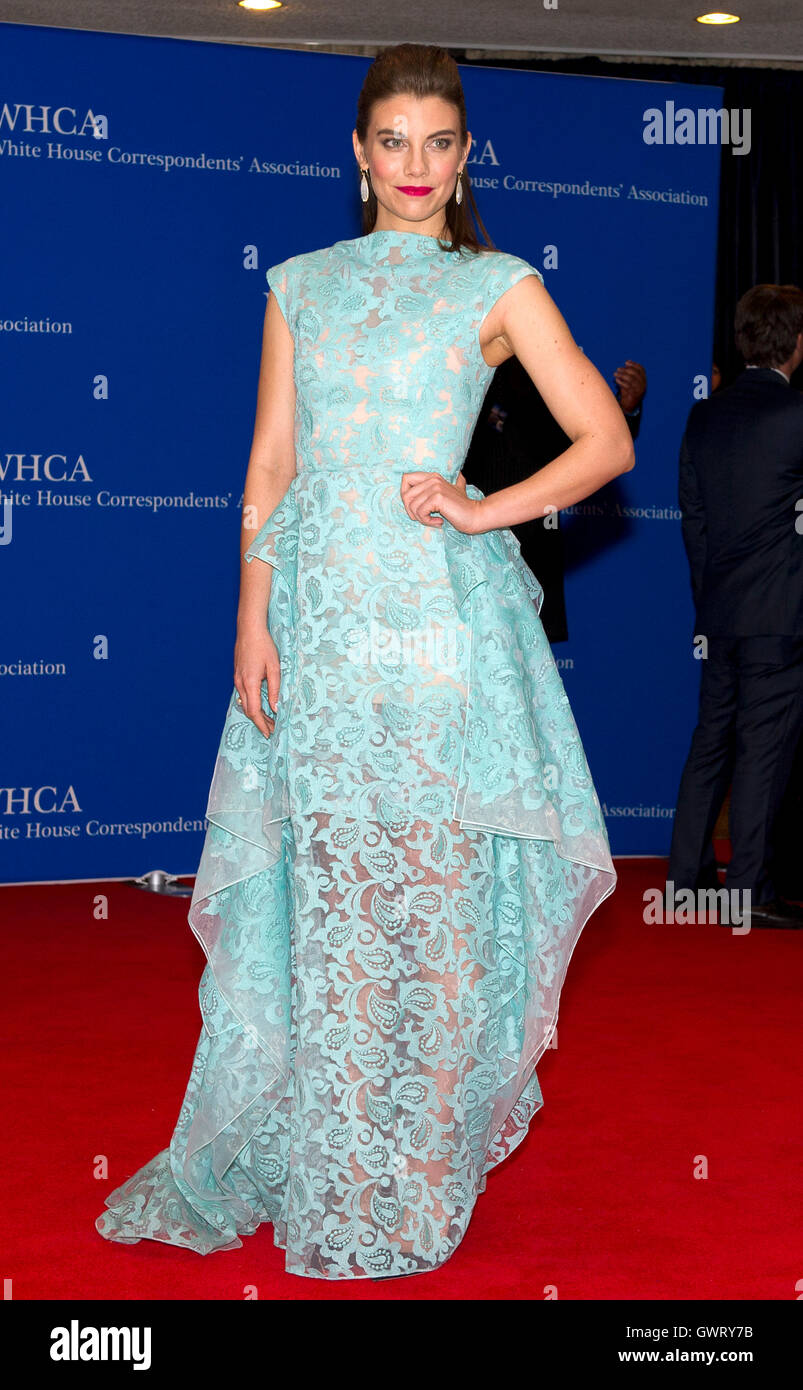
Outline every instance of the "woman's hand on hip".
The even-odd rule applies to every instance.
[[[272,709],[277,710],[280,685],[280,663],[277,648],[265,625],[257,625],[238,627],[234,658],[234,681],[243,711],[265,737],[269,737],[275,728],[275,719],[265,714],[262,704],[262,683],[267,682],[268,700]]]
[[[400,492],[403,505],[411,518],[431,527],[441,527],[445,519],[458,530],[471,535],[478,521],[480,501],[467,498],[465,480],[462,473],[458,474],[455,484],[451,484],[444,476],[436,472],[410,472],[402,475]]]

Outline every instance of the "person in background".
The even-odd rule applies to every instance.
[[[667,890],[718,887],[711,835],[729,783],[731,857],[725,887],[749,892],[753,926],[802,926],[803,911],[781,898],[773,876],[775,822],[803,725],[803,543],[797,507],[803,493],[803,397],[790,387],[790,376],[803,359],[803,291],[794,285],[755,285],[739,300],[735,320],[736,344],[747,365],[735,382],[692,406],[680,451],[679,501],[696,611],[695,639],[704,639],[698,721],[680,783],[667,875]]]
[[[803,730],[798,742],[784,796],[777,816],[773,841],[773,875],[778,893],[782,898],[799,903],[803,903],[803,822]],[[793,388],[800,392],[800,386],[792,382]]]
[[[553,418],[526,370],[515,357],[508,358],[496,371],[487,391],[461,472],[465,480],[488,494],[520,482],[540,470],[565,450],[570,442]],[[509,528],[520,542],[522,557],[544,590],[540,617],[550,643],[569,639],[564,590],[564,546],[558,511]],[[616,384],[616,396],[623,411],[633,440],[638,436],[641,420],[642,401],[648,387],[644,366],[629,359],[613,373]]]
[[[625,415],[633,440],[637,437],[640,428],[643,399],[647,389],[647,380],[645,368],[641,364],[627,358],[625,364],[617,368],[613,375],[617,385],[616,396]]]

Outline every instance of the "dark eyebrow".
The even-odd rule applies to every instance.
[[[452,129],[445,130],[442,130],[431,133],[427,138],[434,138],[443,135],[451,135],[456,136],[456,132]],[[392,129],[384,128],[376,132],[377,135],[381,135],[388,134],[394,136],[398,136],[398,131]]]

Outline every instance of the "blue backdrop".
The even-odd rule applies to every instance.
[[[231,689],[241,495],[252,432],[268,265],[359,233],[359,197],[351,141],[356,99],[369,59],[1,24],[0,161],[4,194],[4,250],[0,263],[2,625],[0,667],[4,733],[0,777],[0,877],[7,882],[132,876],[158,866],[183,875],[196,872],[215,753]],[[666,853],[678,780],[694,717],[698,671],[692,652],[693,617],[676,500],[677,451],[697,378],[710,375],[719,147],[645,144],[643,113],[666,102],[719,107],[720,90],[469,67],[463,71],[473,148],[469,168],[484,221],[498,246],[538,264],[576,339],[608,379],[627,356],[645,364],[649,380],[635,470],[566,514],[570,642],[554,648],[604,807],[614,854]]]

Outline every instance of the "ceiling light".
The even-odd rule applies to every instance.
[[[696,17],[696,22],[703,24],[716,25],[722,25],[740,22],[740,16],[726,13],[716,12],[712,12]]]

